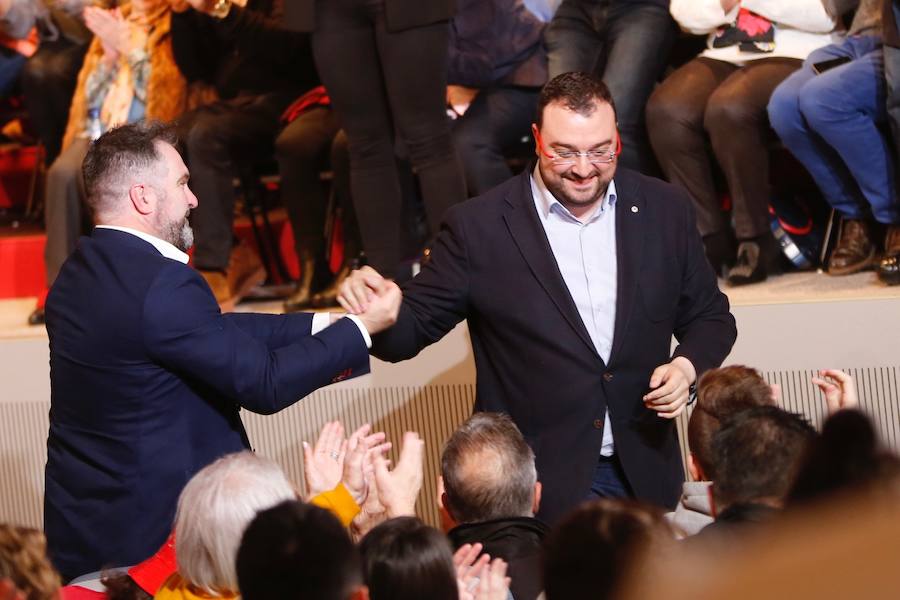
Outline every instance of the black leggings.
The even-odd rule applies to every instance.
[[[445,112],[447,58],[449,29],[446,21],[396,32],[386,30],[383,2],[377,0],[319,0],[316,7],[317,22],[312,41],[317,66],[348,139],[351,164],[351,188],[364,248],[370,263],[375,269],[389,276],[393,275],[401,258],[402,196],[395,158],[393,136],[395,128],[406,149],[420,185],[431,235],[437,234],[445,210],[466,197],[463,171],[452,142],[450,124]]]

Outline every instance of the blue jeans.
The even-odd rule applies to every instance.
[[[773,93],[768,106],[769,119],[782,141],[812,175],[827,201],[845,217],[856,219],[866,218],[869,213],[879,222],[887,224],[900,224],[900,208],[895,195],[895,175],[888,140],[882,128],[887,118],[883,52],[880,38],[876,36],[852,36],[840,43],[827,46],[812,52],[801,69],[786,79]],[[812,68],[812,64],[839,57],[850,57],[852,61],[816,75]]]
[[[677,36],[677,29],[667,9],[661,5],[607,0],[563,0],[545,33],[545,40],[548,51],[549,73],[551,78],[570,71],[600,72],[614,99],[623,149],[619,161],[621,165],[646,172],[653,169],[653,156],[648,144],[644,122],[644,109],[651,92],[666,64],[670,50]]]
[[[623,469],[617,457],[605,457],[601,456],[598,460],[588,498],[590,500],[600,498],[632,498],[634,495],[628,483]]]

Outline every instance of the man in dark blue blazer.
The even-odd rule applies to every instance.
[[[325,384],[368,369],[369,336],[394,322],[400,299],[399,289],[377,300],[374,315],[335,319],[329,315],[296,315],[222,314],[205,280],[185,263],[193,235],[186,216],[198,202],[188,186],[188,172],[175,147],[171,130],[158,126],[130,125],[109,131],[91,146],[83,167],[86,191],[97,226],[68,259],[48,296],[46,311],[50,343],[51,403],[44,519],[50,554],[65,579],[106,567],[135,564],[153,554],[170,533],[178,494],[193,474],[222,455],[251,447],[238,413],[242,407],[261,414],[276,413]]]
[[[736,325],[704,254],[689,197],[678,187],[616,166],[620,147],[611,95],[599,78],[572,72],[551,80],[541,92],[534,132],[538,157],[536,168],[511,179],[487,193],[450,209],[423,271],[406,286],[397,325],[374,337],[373,354],[390,362],[410,358],[467,318],[477,370],[477,410],[509,413],[533,449],[543,489],[540,516],[551,522],[586,498],[631,496],[670,508],[678,501],[684,476],[675,422],[689,400],[689,387],[700,373],[723,362],[736,338]],[[341,303],[351,312],[364,314],[367,293],[387,284],[372,270],[356,271],[342,288]],[[671,352],[673,334],[680,344]]]

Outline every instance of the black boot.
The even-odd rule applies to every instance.
[[[777,243],[770,233],[761,236],[741,241],[738,247],[736,264],[730,269],[727,279],[728,286],[739,286],[763,281],[770,275],[779,271],[779,260],[780,256]]]

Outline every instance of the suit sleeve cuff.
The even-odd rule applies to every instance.
[[[343,317],[352,321],[356,325],[360,332],[365,342],[367,348],[371,350],[372,344],[372,340],[370,335],[365,326],[359,317],[355,315],[348,314]]]
[[[314,313],[312,317],[311,331],[311,335],[316,335],[332,324],[331,320],[334,313],[324,312]],[[368,349],[372,348],[372,342],[371,337],[362,321],[355,315],[343,315],[355,324],[359,330]]]

